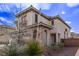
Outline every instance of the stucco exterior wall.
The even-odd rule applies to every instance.
[[[42,22],[46,24],[51,25],[51,21],[45,18],[39,14],[36,13],[32,11],[27,13],[26,13],[21,16],[18,18],[16,18],[20,20],[18,21],[21,22],[21,18],[25,15],[26,15],[27,26],[30,25],[35,24],[35,14],[39,15],[38,16],[38,23],[41,22]]]
[[[24,14],[18,18],[19,20],[19,22],[21,22],[21,18],[25,15],[26,15],[27,27],[28,25],[32,25],[32,23],[33,19],[32,21],[33,16],[32,18],[33,14],[32,16],[33,13],[31,12],[29,12]]]
[[[70,28],[68,27],[63,23],[59,20],[57,19],[55,19],[54,22],[54,26],[57,33],[60,33],[60,38],[64,38],[64,33],[65,29],[67,29],[68,35],[69,38],[70,36]]]
[[[40,39],[43,45],[45,44],[46,45],[50,45],[51,43],[50,34],[50,30],[46,28],[42,27],[40,27]],[[45,30],[47,31],[47,35],[46,37]]]
[[[41,22],[42,22],[46,24],[51,25],[51,21],[47,19],[42,16],[40,15],[42,14],[38,14],[34,12],[32,12],[32,16],[33,18],[32,19],[34,24],[35,22],[34,23],[35,19],[35,14],[39,15],[38,16],[38,23]]]

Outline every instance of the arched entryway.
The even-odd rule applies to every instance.
[[[64,38],[67,39],[68,37],[68,30],[66,28],[64,31]]]

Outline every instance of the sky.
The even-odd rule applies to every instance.
[[[41,9],[41,12],[49,16],[53,16],[52,17],[57,15],[61,15],[60,16],[68,25],[69,23],[69,27],[70,25],[72,29],[71,28],[71,32],[74,32],[79,33],[79,4],[77,3],[0,3],[0,25],[5,25],[14,27],[17,25],[13,22],[16,20],[16,16],[15,15],[19,12],[27,8],[31,5],[34,5],[32,6],[38,9],[38,10]]]

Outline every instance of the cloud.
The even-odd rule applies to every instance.
[[[66,12],[64,11],[62,11],[61,14],[66,14]]]
[[[20,4],[20,7],[23,9],[25,9],[32,5],[34,7],[38,9],[39,9],[39,4],[33,3],[22,3],[24,4]],[[17,3],[17,5],[18,5],[18,4]]]
[[[7,23],[7,24],[12,25],[13,23],[13,22],[6,19],[2,17],[0,17],[0,23],[4,25]]]
[[[72,29],[71,28],[70,32],[75,32],[73,33],[79,34],[79,31],[78,30],[76,31]]]
[[[11,5],[7,4],[0,4],[0,12],[7,12],[11,11],[11,7],[10,9]]]
[[[66,21],[67,24],[71,24],[71,21]]]
[[[75,31],[71,29],[70,32],[75,32]]]
[[[79,5],[79,3],[67,3],[67,6],[70,7],[74,7],[78,5]]]
[[[12,4],[8,3],[10,4],[5,3],[1,3],[0,6],[0,12],[7,12],[12,14],[13,12],[14,14],[19,11],[20,5],[19,7],[19,3],[10,3]]]
[[[32,5],[34,5],[32,6],[38,9],[42,8],[40,9],[45,10],[49,10],[52,4],[48,3],[13,3],[9,4],[5,3],[1,3],[0,6],[0,12],[5,12],[14,13],[15,14],[21,10],[23,10],[27,8]]]
[[[45,3],[44,4],[40,4],[39,7],[44,10],[49,10],[51,6],[51,4]]]
[[[52,4],[46,3],[23,3],[25,4],[21,4],[22,8],[26,8],[30,6],[31,5],[36,8],[39,9],[41,8],[43,10],[49,10]]]

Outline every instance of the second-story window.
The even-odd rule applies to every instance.
[[[27,25],[27,22],[26,15],[25,15],[23,16],[22,16],[19,22],[19,29],[23,31],[23,29],[24,31]]]
[[[26,21],[26,15],[24,17],[23,15],[21,19],[24,24]]]
[[[21,21],[22,26],[23,25],[27,25],[26,15],[24,16],[22,16]]]
[[[54,25],[54,21],[51,21],[52,25]]]
[[[35,23],[38,23],[38,16],[39,15],[35,14]]]

